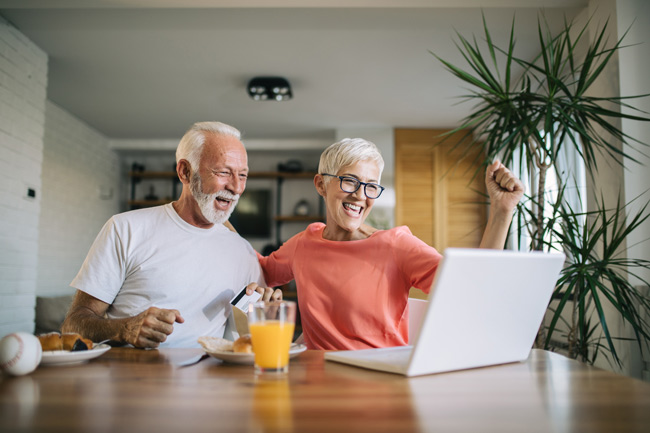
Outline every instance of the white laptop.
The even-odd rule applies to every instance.
[[[509,363],[525,360],[530,352],[565,259],[563,253],[521,252],[480,249],[462,249],[450,248],[445,251],[430,292],[428,304],[414,342],[410,346],[331,352],[325,354],[325,360],[410,376],[414,376]]]

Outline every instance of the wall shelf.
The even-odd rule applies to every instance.
[[[159,200],[128,200],[127,202],[129,206],[138,207],[148,207],[162,205],[172,202],[174,200],[168,200],[163,199]]]
[[[272,179],[277,178],[292,179],[312,179],[318,173],[314,172],[298,172],[294,173],[290,172],[282,172],[271,171],[267,172],[249,172],[249,178],[267,178]]]
[[[149,207],[167,204],[174,200],[178,197],[178,186],[180,182],[175,171],[130,171],[128,175],[130,179],[130,187],[131,191],[130,198],[127,202],[130,209],[136,209],[145,207]],[[171,189],[172,193],[170,197],[161,198],[153,200],[144,198],[136,198],[136,185],[144,179],[152,180],[155,179],[168,179],[171,183]]]
[[[273,218],[275,221],[288,222],[310,222],[323,221],[324,217],[320,215],[308,215],[304,216],[286,215],[279,215]]]
[[[129,171],[129,177],[134,178],[142,179],[143,178],[153,179],[154,178],[177,178],[177,173],[174,171],[145,171],[139,172]]]

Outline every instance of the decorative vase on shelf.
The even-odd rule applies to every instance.
[[[305,199],[301,200],[295,205],[294,210],[294,215],[299,216],[306,216],[310,214],[310,205]]]
[[[155,190],[153,185],[151,185],[149,191],[149,192],[145,197],[146,200],[153,201],[158,200],[158,196],[155,194]]]

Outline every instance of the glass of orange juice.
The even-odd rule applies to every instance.
[[[294,333],[296,312],[296,303],[292,301],[270,301],[268,302],[258,302],[249,306],[249,328],[251,335],[254,356],[255,372],[260,373],[288,373],[289,352]]]

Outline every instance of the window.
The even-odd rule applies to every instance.
[[[561,185],[565,185],[564,200],[575,214],[584,214],[586,210],[586,173],[583,159],[576,150],[574,143],[569,140],[562,147],[556,161],[556,166],[549,167],[546,174],[544,193],[544,216],[545,220],[552,217],[553,211],[553,205],[557,200],[558,195]],[[520,167],[512,167],[513,172],[517,174],[524,184],[526,193],[522,202],[530,212],[534,211],[534,204],[531,199],[538,187],[538,168],[534,167],[520,170]],[[532,242],[531,235],[525,226],[520,230],[515,222],[511,235],[510,247],[514,249],[529,250]],[[550,242],[550,233],[545,236],[545,242]],[[514,155],[514,161],[519,161],[519,153]],[[553,245],[561,250],[561,245]]]

